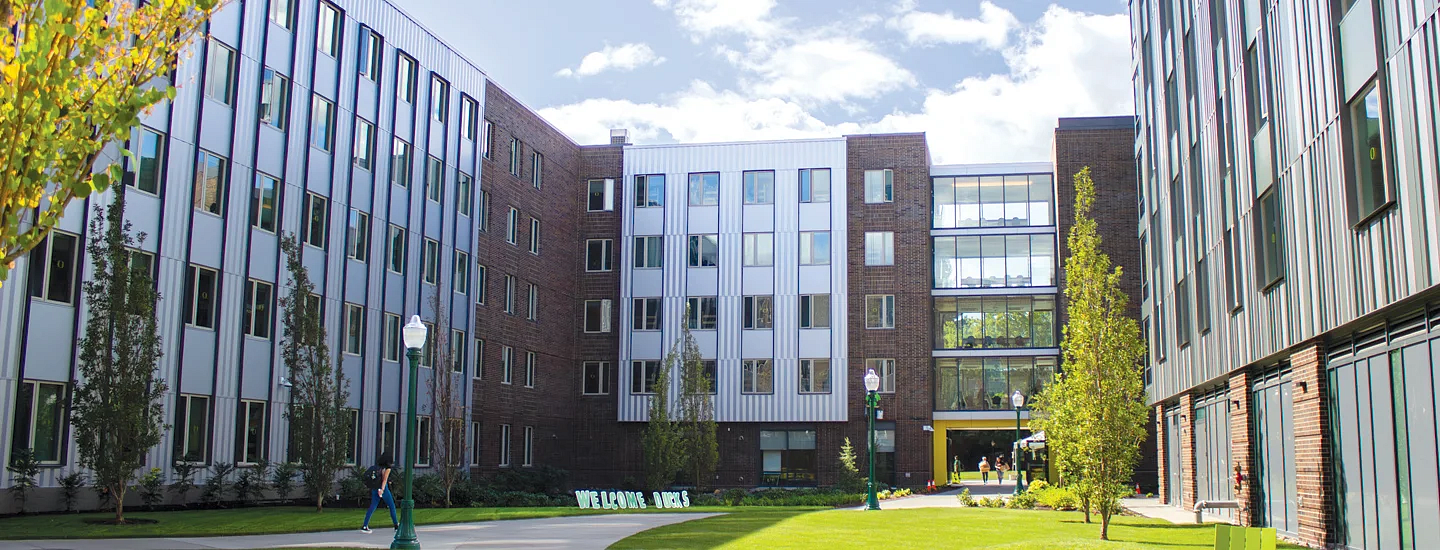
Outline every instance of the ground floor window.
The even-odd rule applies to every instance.
[[[58,464],[61,460],[61,452],[63,448],[63,436],[65,400],[65,384],[28,381],[21,384],[16,405],[15,427],[12,442],[12,450],[31,449],[37,462],[48,464]]]
[[[398,426],[396,413],[380,413],[380,419],[379,444],[377,447],[377,457],[388,452],[392,461],[396,459],[396,452],[397,430]]]
[[[210,401],[208,397],[192,395],[181,395],[178,399],[176,432],[175,435],[175,460],[198,463],[208,462],[209,423]]]
[[[816,431],[812,429],[799,429],[797,430],[761,430],[760,435],[760,446],[762,457],[761,486],[812,486],[816,484]]]
[[[1276,528],[1280,532],[1294,535],[1299,533],[1297,493],[1295,467],[1295,448],[1292,383],[1286,371],[1261,378],[1254,385],[1252,395],[1252,421],[1254,436],[1254,451],[1255,466],[1254,485],[1257,490],[1255,507],[1260,525]]]
[[[1230,420],[1228,394],[1224,389],[1201,397],[1196,401],[1193,426],[1195,468],[1196,472],[1197,501],[1233,500],[1233,475],[1230,458]],[[1206,511],[1210,514],[1230,517],[1234,514],[1229,508]]]
[[[1180,506],[1182,501],[1181,488],[1181,465],[1180,410],[1178,406],[1173,406],[1166,409],[1164,416],[1164,425],[1165,455],[1163,459],[1165,463],[1165,477],[1163,481],[1165,488],[1165,503],[1174,506]]]
[[[882,483],[889,486],[895,486],[895,460],[896,456],[895,441],[895,426],[893,422],[877,422],[875,429],[875,444],[876,448],[875,477],[877,484]]]

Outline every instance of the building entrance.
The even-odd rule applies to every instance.
[[[990,480],[997,479],[994,468],[997,458],[1001,458],[1014,470],[1012,451],[1016,439],[1014,428],[1008,429],[946,429],[946,461],[947,472],[954,468],[954,463],[958,457],[962,479],[969,480],[978,479],[979,463],[983,457],[991,466]],[[1021,438],[1028,437],[1031,433],[1028,428],[1021,430]]]

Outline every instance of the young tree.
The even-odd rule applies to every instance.
[[[349,438],[348,383],[329,351],[323,317],[322,298],[314,294],[314,288],[302,259],[301,249],[294,235],[288,233],[280,241],[291,277],[286,295],[280,299],[283,332],[282,357],[292,383],[290,410],[286,413],[303,483],[309,495],[316,499],[317,512],[322,512],[325,496],[331,494],[336,478],[336,473],[344,467],[348,452],[344,444]]]
[[[835,487],[842,492],[851,493],[862,492],[864,485],[864,481],[857,467],[857,457],[850,440],[847,436],[838,455],[839,477]]]
[[[681,350],[680,393],[678,407],[679,454],[693,478],[696,490],[708,486],[708,482],[713,479],[718,457],[717,426],[714,417],[713,396],[716,382],[706,370],[699,348],[688,327],[682,325],[682,336],[677,345]]]
[[[429,342],[433,368],[429,382],[432,401],[432,431],[431,438],[434,456],[433,463],[444,490],[445,507],[452,506],[451,495],[452,489],[465,477],[464,461],[466,456],[465,427],[465,405],[463,397],[464,366],[454,350],[455,345],[464,346],[466,342],[452,342],[451,337],[451,327],[448,315],[438,292],[431,297],[431,309],[435,314],[434,329]]]
[[[175,0],[139,3],[126,0],[0,0],[0,48],[0,282],[4,281],[15,261],[40,242],[57,223],[71,201],[106,189],[122,175],[115,158],[101,158],[106,144],[127,141],[141,114],[175,95],[174,82],[167,81],[180,55],[215,9],[217,0]]]
[[[131,224],[124,219],[125,191],[120,186],[111,205],[98,209],[90,224],[88,251],[94,270],[83,286],[89,315],[79,347],[80,382],[74,390],[72,418],[81,465],[93,472],[95,486],[102,487],[114,503],[115,523],[124,523],[124,498],[150,450],[159,444],[165,431],[163,399],[168,388],[157,367],[162,352],[155,307],[160,298],[151,279],[149,263],[136,261],[142,257],[131,253],[144,242],[145,234],[132,235]]]
[[[651,386],[648,421],[645,428],[642,441],[645,469],[646,487],[653,491],[665,490],[672,485],[678,472],[684,463],[678,426],[671,420],[670,395],[672,367],[679,362],[679,351],[673,346],[661,363]]]
[[[1075,221],[1067,241],[1070,254],[1065,263],[1067,309],[1069,316],[1063,336],[1064,372],[1043,393],[1036,406],[1041,414],[1034,426],[1045,431],[1048,445],[1064,471],[1075,477],[1078,493],[1101,517],[1100,539],[1107,540],[1110,518],[1119,508],[1119,499],[1128,493],[1127,484],[1139,455],[1139,443],[1144,439],[1147,416],[1141,367],[1145,349],[1136,320],[1123,314],[1129,297],[1120,289],[1121,267],[1112,267],[1108,256],[1100,250],[1101,240],[1091,214],[1096,194],[1088,166],[1074,176],[1076,192]]]

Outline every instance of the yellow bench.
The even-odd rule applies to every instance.
[[[1216,527],[1215,550],[1275,550],[1277,546],[1277,537],[1275,528],[1244,527],[1225,524],[1218,524]]]

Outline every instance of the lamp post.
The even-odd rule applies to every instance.
[[[407,411],[406,447],[404,480],[405,490],[404,497],[400,504],[400,520],[391,549],[420,549],[413,517],[414,502],[413,497],[414,468],[416,457],[416,447],[418,424],[417,416],[418,382],[418,371],[422,350],[427,340],[427,330],[417,314],[402,329],[402,338],[407,351],[410,369],[409,376],[409,397]]]
[[[866,510],[880,510],[875,487],[875,433],[874,422],[879,399],[878,391],[880,382],[879,377],[873,369],[869,369],[864,378],[864,384],[867,392],[866,403],[869,443],[868,450],[868,458],[869,472],[867,488],[868,494]]]
[[[1021,446],[1021,410],[1024,405],[1025,397],[1018,389],[1011,395],[1011,400],[1016,412],[1016,423],[1015,442],[1016,453],[1015,457],[1016,473],[1016,480],[1013,495],[1019,495],[1022,491],[1022,480],[1023,466],[1021,462],[1023,458],[1023,450]]]

